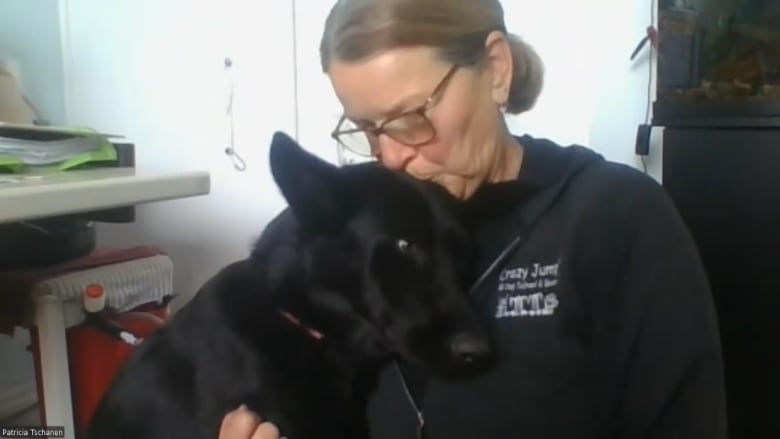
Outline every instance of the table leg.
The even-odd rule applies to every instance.
[[[45,426],[55,426],[64,427],[65,434],[64,439],[75,439],[74,421],[71,396],[70,379],[64,311],[64,306],[61,300],[50,296],[39,296],[36,301],[36,325],[38,329],[41,375],[44,401],[39,401],[39,405],[45,410]]]

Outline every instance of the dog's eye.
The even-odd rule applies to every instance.
[[[401,254],[410,254],[412,250],[413,246],[413,244],[409,241],[405,239],[399,239],[396,241],[396,245]]]
[[[425,264],[426,258],[425,253],[421,247],[413,241],[406,239],[395,239],[394,245],[398,255],[407,261],[411,262],[415,266],[419,267]]]

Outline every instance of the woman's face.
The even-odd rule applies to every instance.
[[[386,134],[381,134],[375,139],[374,154],[389,169],[404,171],[419,179],[434,181],[441,184],[457,197],[466,198],[473,192],[473,181],[483,179],[496,159],[496,150],[505,140],[506,129],[496,99],[494,76],[486,69],[458,68],[447,78],[448,73],[454,66],[441,61],[430,48],[402,48],[388,51],[364,61],[356,62],[333,62],[329,75],[336,94],[344,107],[345,117],[360,127],[378,127],[385,121],[407,111],[411,111],[423,106],[435,90],[441,84],[432,102],[424,113],[436,133],[430,140],[420,145],[410,146]]]

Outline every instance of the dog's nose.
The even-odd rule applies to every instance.
[[[464,362],[472,362],[486,356],[490,353],[490,348],[487,341],[480,337],[466,333],[462,333],[454,335],[450,340],[451,351],[455,357]]]

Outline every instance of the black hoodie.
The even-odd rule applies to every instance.
[[[714,306],[706,275],[691,237],[663,188],[650,178],[626,166],[608,162],[594,152],[579,146],[565,147],[527,136],[518,138],[525,152],[518,180],[484,187],[466,204],[474,216],[483,270],[514,240],[519,245],[477,292],[478,304],[493,327],[500,353],[499,364],[489,373],[471,382],[447,383],[428,377],[420,386],[419,371],[407,370],[404,384],[394,363],[384,369],[368,410],[373,439],[417,438],[419,419],[409,396],[414,396],[424,419],[423,437],[430,439],[488,439],[685,438],[720,439],[726,437],[725,392],[720,342]]]

